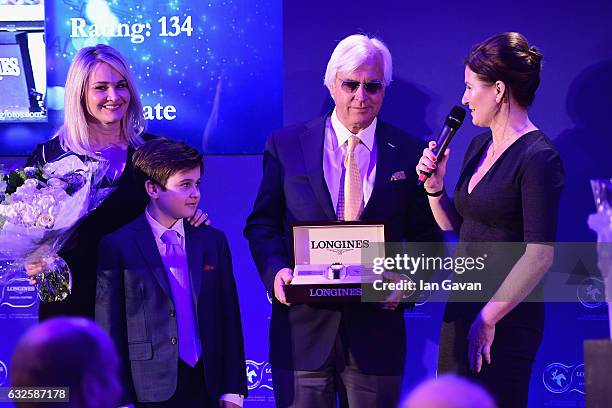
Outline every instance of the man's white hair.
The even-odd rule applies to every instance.
[[[325,74],[324,81],[325,86],[330,90],[335,81],[337,72],[351,72],[369,60],[373,58],[379,59],[382,64],[382,68],[384,75],[384,86],[388,86],[391,82],[392,78],[392,58],[390,52],[383,42],[378,39],[361,34],[354,34],[340,41],[334,50],[329,60]]]

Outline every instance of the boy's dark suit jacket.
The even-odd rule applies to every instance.
[[[122,378],[124,389],[124,402],[158,402],[167,400],[174,394],[177,383],[178,351],[178,329],[169,281],[151,229],[143,214],[130,223],[101,239],[96,296],[95,320],[109,332],[115,341],[123,362]],[[239,306],[229,247],[224,233],[209,226],[193,227],[185,221],[186,250],[196,306],[196,311],[202,345],[204,376],[208,392],[213,399],[227,393],[247,395],[244,348]]]
[[[279,130],[268,139],[263,158],[263,177],[253,210],[247,220],[244,235],[249,241],[251,252],[264,284],[272,295],[275,274],[284,267],[293,268],[294,260],[290,258],[290,230],[292,222],[331,221],[338,219],[323,174],[323,153],[326,115],[306,123]],[[301,370],[317,370],[324,364],[333,346],[342,320],[345,327],[349,346],[361,371],[373,375],[399,375],[403,373],[406,350],[406,336],[404,322],[404,307],[389,312],[374,304],[329,305],[313,304],[298,304],[287,307],[274,299],[270,332],[270,359],[273,366]],[[406,241],[435,242],[441,238],[422,187],[417,186],[415,168],[425,143],[415,139],[398,129],[378,120],[376,131],[377,155],[376,176],[372,194],[361,216],[364,221],[385,222],[385,234],[389,242]]]

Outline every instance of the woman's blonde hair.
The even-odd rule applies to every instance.
[[[90,75],[98,63],[106,63],[119,73],[125,78],[130,94],[130,102],[125,115],[121,120],[121,135],[130,145],[137,147],[143,143],[141,136],[146,127],[141,100],[127,62],[117,50],[107,45],[100,44],[90,47],[84,47],[78,51],[69,69],[65,87],[64,118],[64,123],[55,135],[60,138],[61,145],[64,150],[93,157],[98,157],[90,138],[90,132],[87,120],[85,94]]]

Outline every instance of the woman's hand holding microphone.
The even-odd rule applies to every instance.
[[[434,197],[440,196],[443,192],[444,188],[444,178],[446,171],[446,167],[451,149],[446,149],[443,156],[440,161],[436,164],[436,155],[433,150],[437,147],[435,141],[430,141],[427,148],[423,150],[423,154],[420,159],[416,167],[417,176],[427,172],[429,175],[424,182],[424,187],[427,195]]]

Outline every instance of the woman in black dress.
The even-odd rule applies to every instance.
[[[526,298],[540,292],[539,282],[552,263],[559,201],[564,179],[562,164],[558,153],[547,136],[530,121],[527,110],[533,101],[540,81],[541,53],[519,33],[504,33],[490,38],[474,47],[466,59],[464,92],[462,103],[470,108],[473,125],[490,128],[487,132],[475,137],[468,147],[452,202],[443,190],[448,151],[436,166],[433,151],[436,142],[431,142],[416,167],[417,172],[434,172],[424,184],[432,211],[439,226],[446,231],[458,231],[464,254],[478,256],[489,253],[485,271],[489,283],[498,279],[490,299],[477,303],[453,302],[451,298],[446,306],[441,336],[438,369],[439,373],[451,371],[478,379],[493,393],[500,407],[526,407],[531,369],[543,332],[544,306],[542,302],[525,302]],[[512,248],[497,243],[513,243]]]
[[[39,319],[43,320],[60,315],[76,315],[94,319],[96,272],[98,258],[98,244],[101,237],[114,231],[131,221],[144,211],[146,200],[144,188],[139,184],[135,175],[131,157],[136,148],[151,136],[144,133],[145,123],[140,98],[128,64],[119,52],[110,46],[100,44],[92,47],[85,47],[78,51],[69,69],[65,90],[64,123],[53,139],[38,146],[26,162],[26,166],[34,166],[57,160],[68,154],[76,154],[85,159],[106,161],[109,168],[100,187],[109,192],[102,204],[82,221],[59,254],[66,262],[72,271],[72,292],[64,301],[40,304]],[[205,218],[199,210],[191,222],[199,225]],[[40,263],[28,266],[28,272],[31,276],[40,270]]]

